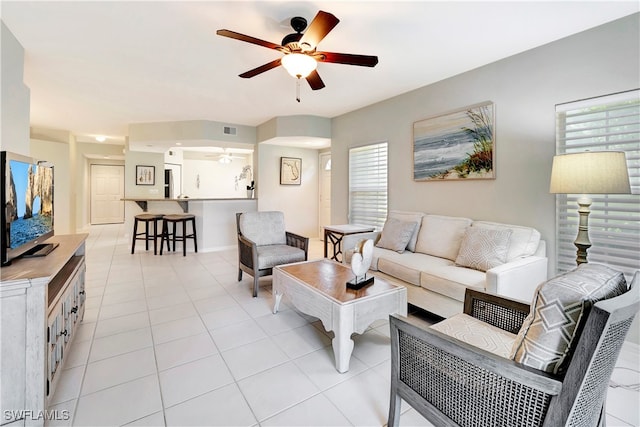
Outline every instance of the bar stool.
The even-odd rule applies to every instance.
[[[171,250],[170,241],[174,244],[172,249],[175,253],[176,247],[176,241],[181,241],[183,246],[183,256],[186,256],[186,239],[193,239],[195,252],[197,253],[197,237],[196,230],[195,215],[191,214],[172,214],[168,215],[164,215],[162,228],[160,254],[163,254],[164,243],[166,240],[167,246],[167,250]],[[182,235],[177,235],[177,224],[182,223]],[[191,222],[191,234],[187,234],[186,227],[187,222]],[[169,225],[171,225],[171,232],[169,229]]]
[[[154,254],[155,256],[157,253],[157,238],[161,237],[157,232],[158,221],[162,219],[164,215],[158,214],[150,214],[146,213],[134,215],[134,223],[132,241],[131,254],[134,254],[136,240],[145,240],[145,249],[149,251],[149,241],[153,240]],[[140,222],[144,223],[145,228],[144,232],[138,232],[138,223]],[[153,233],[150,233],[150,226],[153,224]]]

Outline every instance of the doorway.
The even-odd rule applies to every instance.
[[[320,239],[324,239],[324,227],[331,224],[331,152],[319,154],[319,180],[320,178],[319,187],[319,235]]]
[[[103,224],[120,223],[124,222],[124,187],[125,167],[120,165],[94,165],[91,165],[91,219],[90,221],[92,225]]]

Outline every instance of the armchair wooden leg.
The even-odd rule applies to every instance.
[[[401,404],[401,400],[397,393],[391,391],[390,403],[388,420],[387,427],[397,427],[399,424]]]
[[[256,275],[254,277],[254,282],[253,297],[257,297],[259,286],[259,277],[260,276]]]

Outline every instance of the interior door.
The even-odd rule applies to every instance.
[[[319,176],[320,181],[319,186],[319,235],[322,240],[324,237],[324,226],[331,224],[331,153],[322,153],[319,157],[320,166],[319,164],[320,171]]]
[[[124,166],[116,165],[91,165],[91,224],[99,224],[120,223],[124,223],[124,201],[121,200],[124,196],[124,182],[125,170]]]

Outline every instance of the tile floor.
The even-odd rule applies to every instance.
[[[129,242],[121,225],[93,226],[87,243],[87,299],[84,319],[73,342],[52,401],[52,409],[69,411],[71,420],[50,423],[83,426],[110,425],[160,426],[167,425],[280,426],[380,426],[386,423],[388,407],[390,358],[387,321],[377,322],[363,334],[354,338],[355,345],[348,373],[340,374],[335,370],[330,337],[318,322],[285,305],[276,316],[271,314],[270,278],[265,278],[258,299],[251,298],[249,275],[238,284],[236,251],[155,256],[138,248],[135,255],[130,254]],[[640,426],[639,393],[618,387],[609,390],[607,423],[611,426]],[[638,354],[636,346],[622,353],[614,378],[621,383],[639,382],[638,374],[626,368],[638,369]],[[412,409],[403,404],[401,426],[427,426],[431,425]],[[322,257],[322,243],[316,240],[311,243],[310,259]]]

